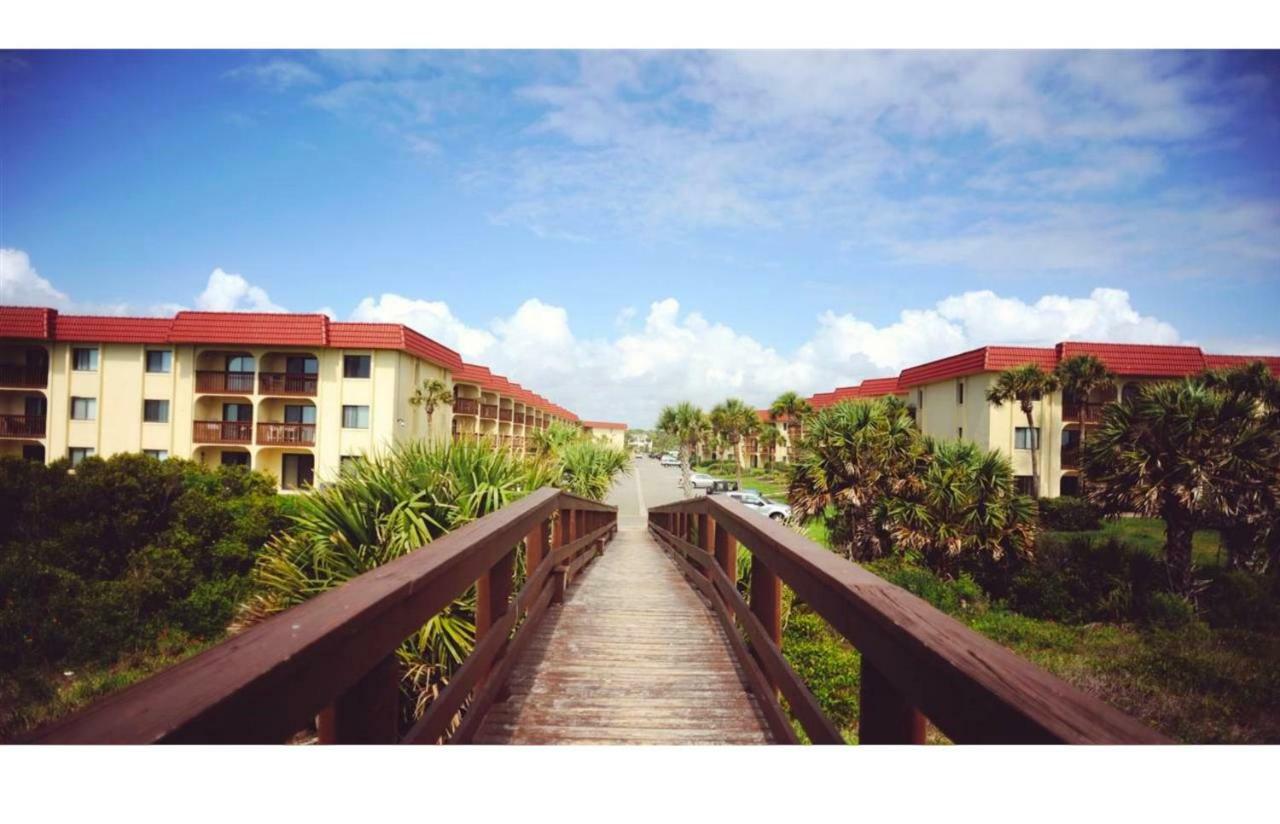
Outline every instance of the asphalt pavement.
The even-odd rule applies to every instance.
[[[605,501],[619,507],[619,528],[645,528],[647,517],[647,507],[673,502],[684,497],[679,487],[680,471],[679,467],[662,467],[657,460],[646,457],[640,457],[632,460],[630,472],[617,478]]]

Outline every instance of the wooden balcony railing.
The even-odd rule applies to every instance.
[[[48,383],[48,367],[34,367],[23,365],[0,364],[0,386],[28,388],[45,388]]]
[[[604,548],[617,529],[617,509],[545,487],[504,508],[433,541],[427,548],[412,552],[273,617],[188,660],[95,703],[74,716],[37,731],[25,740],[34,743],[280,743],[318,719],[320,743],[464,743],[470,741],[553,602],[562,602],[567,585]],[[416,724],[404,731],[399,726],[397,647],[475,584],[477,644]],[[518,593],[513,593],[517,548],[523,543],[528,574]],[[462,710],[461,724],[449,734],[454,719]]]
[[[259,422],[257,426],[257,443],[261,445],[284,445],[311,446],[315,445],[316,429],[315,423]]]
[[[518,425],[523,425],[525,422],[525,417],[526,417],[524,413],[515,413],[513,417],[513,422]]]
[[[513,419],[513,411],[509,408],[500,408],[498,414],[498,419],[501,421],[511,422]]]
[[[193,440],[197,443],[220,443],[243,444],[251,443],[253,435],[253,423],[245,421],[202,421],[198,420],[194,422]]]
[[[455,397],[452,407],[453,414],[474,415],[478,413],[479,404],[477,400],[472,398],[459,397]]]
[[[1106,402],[1096,402],[1087,404],[1071,403],[1064,404],[1062,417],[1064,421],[1080,421],[1088,423],[1096,423],[1101,421]]]
[[[1064,447],[1061,452],[1061,466],[1065,469],[1078,469],[1081,465],[1081,450],[1077,447]]]
[[[46,416],[10,415],[0,415],[0,437],[44,438],[46,431]]]
[[[236,372],[197,370],[196,375],[196,391],[206,393],[219,393],[252,394],[255,386],[254,372]]]
[[[498,415],[498,405],[484,404],[480,408],[480,417],[487,419],[496,419]]]
[[[782,655],[782,583],[861,652],[860,743],[923,743],[926,717],[956,743],[1170,743],[1165,738],[1103,702],[1084,693],[954,620],[924,601],[729,499],[711,496],[650,508],[648,528],[712,605],[745,672],[772,731],[782,741],[796,741],[796,733],[774,695],[781,694],[804,733],[815,743],[842,743],[840,734]],[[736,583],[738,545],[752,553],[748,601],[739,594]]]
[[[317,394],[318,376],[314,374],[274,372],[260,372],[258,376],[259,394],[269,395],[313,396]]]

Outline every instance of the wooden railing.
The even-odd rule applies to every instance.
[[[1061,452],[1061,466],[1065,469],[1078,469],[1081,465],[1081,449],[1078,447],[1064,447]]]
[[[525,421],[525,414],[521,412],[518,412],[513,414],[513,422],[518,425],[523,425]]]
[[[34,743],[280,743],[308,727],[316,717],[320,743],[464,743],[470,741],[551,603],[562,600],[568,583],[603,549],[616,530],[616,508],[544,487],[499,511],[460,528],[419,549],[277,615],[172,668],[99,701],[78,714],[36,732],[27,739]],[[397,647],[475,584],[477,645],[418,721],[405,732],[399,728]],[[517,547],[525,546],[527,578],[513,597]],[[464,711],[459,725],[450,733],[457,712]]]
[[[46,416],[10,415],[0,415],[0,437],[44,438],[46,431]]]
[[[496,419],[498,415],[498,405],[484,404],[480,408],[480,417],[487,419]]]
[[[221,393],[252,394],[254,390],[254,379],[255,373],[250,371],[238,372],[200,370],[196,371],[196,391],[207,393]]]
[[[1136,720],[1073,687],[972,630],[923,601],[731,499],[708,496],[649,509],[649,529],[708,600],[724,628],[776,738],[785,742],[798,738],[775,696],[780,694],[808,738],[815,743],[842,743],[842,737],[782,655],[782,583],[862,653],[859,734],[860,743],[923,743],[926,717],[956,743],[1170,743]],[[736,583],[738,545],[752,553],[749,600],[741,598]]]
[[[311,446],[315,444],[316,432],[316,423],[268,422],[258,422],[257,427],[257,443],[261,445],[286,445]]]
[[[24,365],[0,364],[0,385],[12,387],[35,388],[42,388],[47,386],[48,380],[48,367],[36,367]]]
[[[223,443],[246,444],[252,442],[253,430],[253,423],[246,421],[206,421],[196,420],[193,426],[193,440],[197,443]]]
[[[1108,404],[1104,402],[1093,402],[1089,404],[1069,403],[1064,404],[1062,416],[1064,421],[1094,423],[1101,422],[1104,408]]]
[[[314,374],[274,372],[260,372],[258,376],[259,394],[306,396],[313,396],[317,394],[318,376]]]
[[[498,414],[498,420],[509,422],[513,420],[513,411],[509,408],[500,408]]]
[[[459,397],[455,397],[452,407],[453,414],[477,415],[479,404],[477,400],[472,398]]]

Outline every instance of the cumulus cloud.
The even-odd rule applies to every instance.
[[[26,252],[15,248],[0,248],[0,304],[65,308],[70,302],[67,295],[53,287],[50,281],[39,275]]]
[[[376,299],[369,297],[364,298],[352,313],[351,319],[357,321],[391,322],[404,324],[458,351],[464,359],[473,360],[484,357],[494,342],[494,336],[483,330],[470,327],[454,315],[445,302],[409,298],[388,292]]]
[[[220,268],[215,268],[209,276],[206,287],[196,298],[196,307],[201,310],[210,311],[244,311],[277,312],[285,311],[282,307],[272,302],[264,289],[251,284],[242,275],[226,272]]]
[[[316,72],[302,63],[286,60],[272,60],[267,62],[242,66],[227,73],[227,77],[249,79],[275,92],[282,92],[295,87],[316,85],[322,83],[322,77]]]

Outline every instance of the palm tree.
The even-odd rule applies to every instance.
[[[1135,396],[1104,408],[1102,421],[1085,453],[1085,470],[1091,482],[1087,497],[1108,513],[1133,512],[1165,520],[1165,561],[1172,589],[1183,596],[1192,594],[1192,540],[1195,528],[1225,524],[1275,525],[1277,500],[1280,495],[1280,433],[1273,418],[1251,393],[1229,391],[1204,378],[1144,385]]]
[[[1072,399],[1081,406],[1082,412],[1080,419],[1080,449],[1086,442],[1087,424],[1090,416],[1091,394],[1097,390],[1114,386],[1115,375],[1110,371],[1102,360],[1092,355],[1083,354],[1066,358],[1059,363],[1054,372],[1063,393],[1064,400]]]
[[[1034,403],[1058,388],[1058,379],[1054,374],[1046,372],[1034,363],[1004,370],[998,375],[995,384],[986,392],[986,400],[997,408],[1008,402],[1017,402],[1026,418],[1031,440],[1031,456],[1033,487],[1033,495],[1038,496],[1040,492],[1039,455],[1040,445],[1037,428],[1033,418]]]
[[[664,407],[660,413],[656,428],[676,438],[679,447],[682,477],[681,482],[686,496],[690,495],[690,460],[700,444],[707,439],[710,429],[706,416],[701,409],[688,401],[684,401],[672,406]]]
[[[445,382],[438,379],[425,379],[409,399],[409,403],[413,406],[423,408],[427,418],[428,433],[431,433],[432,416],[439,405],[452,405],[454,399],[453,392]]]
[[[788,452],[790,453],[796,448],[791,434],[793,425],[798,426],[802,418],[813,411],[811,406],[807,400],[793,391],[786,391],[779,395],[770,406],[770,417],[773,422],[786,421],[788,426]]]
[[[766,457],[766,467],[771,466],[774,460],[777,446],[781,442],[782,437],[775,424],[771,423],[767,426],[761,426],[758,438],[761,449],[764,450]]]
[[[730,398],[712,408],[709,418],[712,428],[718,431],[727,445],[733,452],[737,478],[740,486],[742,481],[742,463],[741,446],[743,438],[751,434],[758,426],[758,417],[754,409],[738,398]]]

